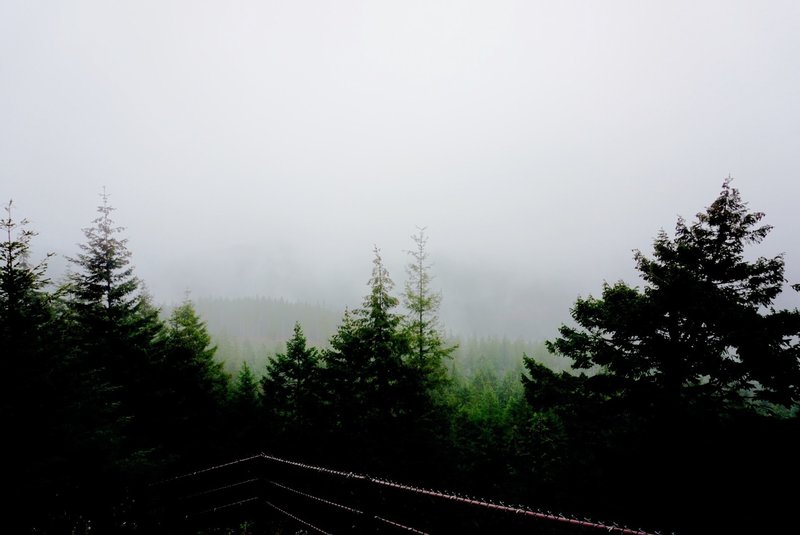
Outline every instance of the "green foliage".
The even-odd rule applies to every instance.
[[[261,367],[265,354],[272,358],[285,350],[285,344],[293,335],[294,318],[301,324],[309,345],[325,350],[329,348],[329,341],[335,333],[343,314],[320,306],[263,298],[239,299],[197,299],[195,309],[207,322],[209,332],[218,348],[216,356],[228,372],[235,374],[246,361],[252,370]],[[484,368],[491,367],[499,377],[518,368],[524,353],[534,354],[549,367],[559,370],[569,368],[570,360],[547,353],[544,342],[500,337],[443,337],[443,348],[454,348],[453,352],[442,360],[442,368],[447,368],[447,375],[453,374],[469,376]],[[403,323],[407,325],[410,319],[406,313]]]
[[[262,448],[264,443],[264,433],[271,430],[264,429],[264,419],[260,404],[262,396],[259,386],[259,380],[246,362],[243,364],[233,382],[226,408],[225,436],[222,441],[226,449],[225,453],[228,457],[236,455],[247,455],[252,454],[254,450]]]
[[[40,351],[48,345],[51,335],[50,327],[54,319],[51,304],[51,295],[44,290],[50,281],[45,276],[47,258],[39,264],[32,265],[29,260],[31,239],[37,234],[25,228],[28,220],[15,221],[12,216],[12,202],[5,207],[7,215],[6,219],[0,219],[0,229],[4,230],[5,240],[0,242],[0,340],[4,349],[5,362],[10,366],[12,388],[21,380],[26,380],[28,373],[34,372],[23,368],[46,357]]]
[[[108,205],[108,197],[105,193],[93,226],[84,230],[87,242],[80,245],[81,253],[71,261],[76,270],[70,274],[65,291],[66,300],[62,320],[63,342],[66,348],[61,378],[67,382],[61,415],[65,425],[60,432],[68,437],[63,445],[63,456],[68,459],[71,483],[82,489],[71,494],[77,499],[76,510],[115,523],[107,511],[116,510],[125,493],[125,487],[143,478],[154,477],[164,458],[158,402],[165,388],[156,370],[160,354],[158,343],[164,327],[148,297],[133,274],[125,239],[118,237],[122,229],[115,226],[110,216],[113,209]],[[118,492],[100,492],[105,486]]]
[[[178,307],[173,310],[168,321],[168,328],[167,335],[168,345],[186,350],[197,358],[204,362],[212,362],[217,347],[212,346],[211,338],[207,331],[205,324],[197,314],[191,301],[186,300]]]
[[[0,353],[3,369],[3,386],[0,390],[0,420],[3,426],[3,438],[0,442],[0,454],[5,461],[4,482],[13,490],[6,498],[7,524],[12,532],[15,519],[36,515],[36,508],[43,505],[47,511],[52,504],[47,493],[49,486],[60,483],[65,468],[59,452],[52,451],[51,446],[70,438],[61,432],[60,409],[63,405],[64,390],[58,375],[63,369],[60,351],[59,328],[54,296],[46,291],[49,282],[45,275],[47,258],[39,264],[32,264],[29,258],[31,243],[36,233],[26,228],[28,223],[25,219],[14,220],[12,210],[13,206],[10,201],[5,208],[7,216],[0,221],[4,239],[0,243]]]
[[[162,331],[163,325],[158,316],[158,310],[152,305],[148,295],[143,291],[130,263],[131,253],[126,246],[127,240],[117,237],[124,228],[115,226],[109,215],[114,210],[108,203],[108,195],[102,194],[103,203],[97,208],[100,215],[94,221],[94,226],[84,229],[87,242],[79,245],[82,252],[77,257],[69,259],[77,269],[70,274],[66,288],[68,319],[76,338],[74,345],[88,366],[102,368],[112,388],[133,383],[143,378],[142,372],[147,368],[152,343]]]
[[[525,355],[522,360],[528,374],[522,374],[522,383],[524,387],[527,401],[534,407],[548,409],[554,407],[570,407],[582,393],[587,380],[586,375],[575,376],[565,371],[557,373],[532,358]]]
[[[199,389],[206,396],[219,402],[223,401],[227,395],[229,378],[222,368],[222,363],[215,360],[216,346],[212,345],[212,341],[205,324],[197,314],[192,303],[187,300],[180,306],[174,309],[169,319],[161,341],[165,352],[163,366],[170,371],[172,375],[186,379],[187,384]]]
[[[26,228],[28,220],[15,221],[12,216],[12,201],[5,208],[7,217],[0,220],[0,230],[4,230],[5,238],[0,244],[0,305],[0,324],[8,336],[17,329],[18,322],[24,322],[26,318],[36,316],[42,313],[43,301],[46,297],[43,290],[50,282],[45,275],[47,266],[46,260],[34,265],[30,264],[30,243],[36,233]]]
[[[444,359],[449,358],[457,346],[447,344],[439,324],[438,311],[442,297],[440,293],[434,293],[430,287],[431,280],[430,269],[432,265],[428,264],[427,238],[423,227],[417,235],[412,236],[417,248],[408,252],[412,258],[406,269],[408,275],[403,296],[403,300],[408,313],[404,321],[404,327],[407,331],[411,350],[408,361],[409,365],[418,370],[420,376],[424,381],[422,387],[431,391],[441,388],[447,381],[447,371],[443,363]]]
[[[520,370],[510,371],[499,377],[490,367],[478,370],[469,377],[456,376],[449,388],[451,458],[447,462],[454,466],[455,472],[451,476],[460,487],[475,492],[482,492],[512,498],[508,488],[513,477],[513,460],[516,453],[514,447],[517,441],[514,432],[515,428],[528,412],[523,395],[523,389],[519,380]]]
[[[194,459],[204,454],[209,455],[209,448],[202,447],[208,443],[209,436],[219,432],[222,425],[222,408],[227,400],[229,385],[229,376],[222,370],[222,363],[214,359],[216,348],[212,343],[204,322],[199,318],[191,302],[187,300],[172,311],[166,327],[157,340],[161,357],[153,368],[159,385],[152,416],[154,421],[160,428],[158,433],[170,452],[182,452],[184,458],[187,451],[194,451]],[[185,464],[191,460],[183,458],[181,463]]]
[[[293,336],[286,344],[286,352],[278,354],[268,362],[266,375],[262,379],[263,405],[276,423],[280,432],[286,435],[285,439],[296,447],[302,446],[303,439],[307,439],[308,431],[319,422],[321,399],[319,352],[314,348],[307,346],[307,341],[300,324],[296,322]]]
[[[758,486],[748,474],[765,473],[774,444],[769,437],[792,435],[797,440],[797,418],[784,422],[772,415],[788,416],[786,410],[775,411],[775,403],[790,408],[798,403],[800,311],[775,310],[773,303],[785,285],[783,257],[748,259],[747,246],[760,244],[772,228],[761,223],[764,214],[750,211],[727,179],[718,198],[690,224],[679,218],[673,238],[661,231],[655,239],[652,259],[637,251],[634,259],[644,282],[642,290],[621,282],[604,285],[601,298],[579,298],[570,312],[577,325],[560,327],[560,337],[546,345],[551,351],[573,360],[573,369],[597,371],[592,376],[557,373],[526,357],[527,375],[523,381],[532,416],[527,433],[520,434],[520,444],[528,444],[530,473],[538,473],[537,483],[552,481],[550,494],[585,511],[597,507],[623,518],[626,513],[616,506],[623,503],[651,521],[708,531],[711,526],[705,519],[722,517],[732,506],[764,508],[767,503],[750,495],[745,501],[739,489]],[[797,474],[797,465],[789,455],[781,458],[786,474]],[[640,481],[649,481],[652,491],[646,500],[635,489]],[[660,489],[682,488],[680,498]],[[709,504],[707,495],[715,495],[721,509]]]
[[[252,368],[261,366],[265,354],[274,355],[284,350],[286,342],[292,337],[295,321],[301,324],[310,345],[321,348],[327,347],[329,338],[336,332],[342,311],[315,304],[291,302],[281,299],[255,297],[251,298],[200,298],[195,301],[195,309],[207,322],[209,331],[218,347],[217,358],[225,364],[227,372],[236,373],[245,361]]]
[[[338,331],[330,341],[331,348],[323,354],[326,387],[332,396],[328,401],[336,427],[356,436],[375,426],[392,426],[391,422],[406,411],[407,400],[404,396],[409,380],[408,370],[404,361],[409,353],[409,340],[404,331],[400,328],[402,317],[394,311],[399,302],[391,293],[393,283],[376,247],[372,275],[369,281],[370,292],[365,298],[361,308],[346,312]]]
[[[7,208],[8,218],[1,221],[7,238],[0,246],[0,343],[7,369],[1,412],[8,438],[4,443],[4,458],[13,459],[15,466],[7,476],[20,503],[13,514],[27,525],[22,531],[77,532],[91,524],[102,531],[118,524],[124,490],[152,462],[153,436],[146,431],[145,400],[153,390],[149,370],[152,345],[161,328],[155,311],[143,296],[133,296],[138,284],[127,266],[129,255],[109,218],[110,209],[105,200],[95,227],[86,230],[88,243],[75,263],[81,271],[73,274],[66,290],[47,291],[46,264],[32,265],[28,257],[32,233],[12,219],[10,203]],[[35,505],[36,513],[27,510]]]
[[[382,469],[403,470],[408,466],[422,473],[422,466],[437,470],[432,461],[437,455],[422,453],[430,451],[438,438],[446,434],[441,407],[434,401],[424,369],[412,364],[412,352],[408,331],[403,324],[403,316],[394,311],[400,302],[391,293],[393,284],[376,248],[372,274],[369,282],[370,292],[364,299],[362,307],[345,313],[338,331],[330,340],[330,348],[322,354],[323,399],[326,412],[325,427],[330,438],[331,452],[338,452],[341,460],[348,460],[365,469]]]
[[[619,283],[604,286],[601,298],[579,298],[572,310],[576,325],[561,327],[559,338],[547,344],[563,361],[544,354],[536,343],[495,338],[464,340],[458,348],[444,339],[436,315],[441,296],[431,291],[425,232],[417,234],[403,299],[408,313],[400,314],[391,279],[376,248],[368,292],[360,308],[346,312],[334,333],[327,309],[262,300],[220,301],[210,315],[225,328],[212,336],[193,303],[183,302],[163,322],[130,267],[131,256],[112,221],[106,195],[64,290],[50,291],[44,265],[28,260],[33,233],[9,214],[0,223],[6,238],[0,244],[0,341],[6,381],[0,393],[0,410],[5,432],[1,453],[14,464],[5,476],[12,488],[10,530],[17,532],[115,532],[143,527],[129,492],[140,483],[256,451],[283,450],[283,455],[516,501],[654,525],[689,527],[697,516],[722,518],[725,510],[791,510],[790,494],[738,492],[739,488],[760,488],[764,477],[792,482],[800,474],[794,455],[800,436],[797,413],[800,312],[772,308],[784,284],[783,257],[747,259],[746,246],[760,243],[770,231],[726,182],[719,198],[690,225],[679,219],[674,238],[659,233],[651,259],[637,251],[636,264],[645,282],[642,289]],[[215,343],[247,354],[232,384],[222,367]],[[263,379],[253,372],[273,350]],[[448,378],[442,361],[453,355],[452,374]],[[297,318],[311,318],[308,339]],[[725,505],[715,511],[710,494]]]
[[[578,299],[571,313],[580,328],[561,326],[559,338],[547,345],[551,350],[572,359],[578,369],[600,366],[604,373],[617,380],[609,382],[626,395],[648,398],[651,403],[666,403],[670,407],[696,405],[733,408],[762,400],[788,405],[797,402],[799,381],[797,335],[800,331],[800,314],[796,311],[776,311],[770,307],[785,283],[783,256],[744,260],[745,245],[761,243],[772,227],[759,224],[764,214],[747,210],[737,191],[725,180],[721,195],[691,226],[679,218],[674,239],[662,232],[655,238],[653,259],[636,252],[637,267],[645,282],[644,291],[621,283],[604,285],[602,298]]]
[[[544,342],[539,342],[520,339],[513,340],[505,337],[472,337],[456,339],[451,343],[458,345],[453,354],[452,367],[454,375],[469,377],[482,370],[489,369],[499,376],[503,376],[510,372],[516,372],[522,363],[522,356],[536,354],[538,359],[552,369],[559,370],[569,369],[571,361],[548,353]]]
[[[83,251],[69,261],[79,269],[70,275],[69,291],[73,307],[87,317],[96,316],[113,322],[119,320],[140,306],[141,296],[137,294],[140,282],[133,275],[133,269],[130,265],[131,252],[126,248],[127,240],[116,237],[124,228],[115,226],[110,216],[114,209],[108,203],[108,195],[104,193],[102,197],[103,202],[98,208],[99,215],[93,222],[94,226],[83,229],[87,241],[78,246]]]
[[[244,363],[235,379],[230,396],[230,402],[236,412],[249,415],[255,415],[259,403],[260,395],[258,380],[248,365]]]

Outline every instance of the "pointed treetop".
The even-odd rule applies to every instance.
[[[141,283],[133,274],[133,268],[130,264],[131,253],[127,248],[127,239],[116,237],[125,227],[116,227],[110,216],[113,209],[108,203],[109,194],[104,190],[101,196],[103,203],[96,210],[101,214],[93,220],[94,225],[83,230],[87,242],[79,244],[80,252],[76,257],[67,259],[81,271],[71,275],[72,286],[71,291],[73,295],[86,304],[100,305],[109,310],[119,307],[126,308],[132,307],[141,300]]]
[[[16,292],[39,289],[51,282],[46,278],[47,262],[55,253],[47,253],[42,261],[34,266],[29,263],[30,243],[36,232],[25,228],[29,222],[26,218],[15,222],[12,214],[14,201],[10,200],[4,208],[7,214],[6,218],[0,220],[0,229],[5,229],[6,239],[0,242],[0,291],[7,297]]]

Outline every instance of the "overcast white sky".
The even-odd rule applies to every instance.
[[[764,211],[776,229],[758,253],[786,253],[789,280],[800,281],[800,244],[795,233],[800,221],[800,1],[378,1],[0,1],[0,6],[0,198],[11,198],[40,234],[36,247],[72,255],[94,213],[101,187],[108,186],[118,223],[126,227],[137,270],[160,302],[178,299],[189,286],[195,295],[265,295],[340,305],[358,303],[366,290],[373,244],[378,244],[399,287],[414,227],[427,225],[438,284],[445,294],[444,321],[462,331],[548,336],[578,294],[597,293],[603,280],[636,282],[630,250],[647,250],[660,227],[671,231],[678,214],[690,217],[712,202],[729,172],[751,208]]]

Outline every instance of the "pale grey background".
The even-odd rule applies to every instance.
[[[792,1],[369,1],[1,1],[0,6],[0,197],[11,198],[40,234],[36,250],[74,254],[105,185],[111,193],[118,223],[126,227],[137,270],[159,303],[180,299],[187,286],[196,295],[264,295],[343,306],[357,304],[367,288],[373,244],[378,244],[399,287],[414,226],[427,225],[437,284],[444,292],[443,319],[456,332],[550,337],[578,294],[597,293],[604,279],[636,281],[630,249],[648,249],[659,228],[672,229],[678,214],[690,217],[712,202],[729,172],[752,208],[765,211],[775,229],[760,254],[786,253],[789,280],[800,283],[800,249],[796,235],[800,169],[800,2]],[[796,306],[794,294],[781,303]]]

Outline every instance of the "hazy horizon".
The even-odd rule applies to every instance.
[[[107,186],[117,225],[125,227],[136,271],[159,303],[177,302],[188,287],[194,297],[259,295],[335,306],[357,306],[367,290],[374,244],[380,247],[399,294],[416,226],[427,227],[435,287],[444,293],[441,316],[446,328],[462,333],[551,338],[578,295],[598,294],[604,281],[638,284],[631,250],[649,251],[659,229],[671,232],[679,215],[689,220],[713,201],[729,173],[751,209],[765,212],[774,230],[754,255],[785,254],[787,279],[800,283],[797,200],[800,195],[800,61],[800,4],[791,1],[609,2],[293,2],[286,5],[251,1],[226,3],[175,1],[121,4],[93,1],[45,4],[9,0],[0,6],[0,194],[36,231],[34,260],[47,251],[73,256],[94,216],[102,187]],[[781,305],[797,307],[797,294],[788,293]]]

